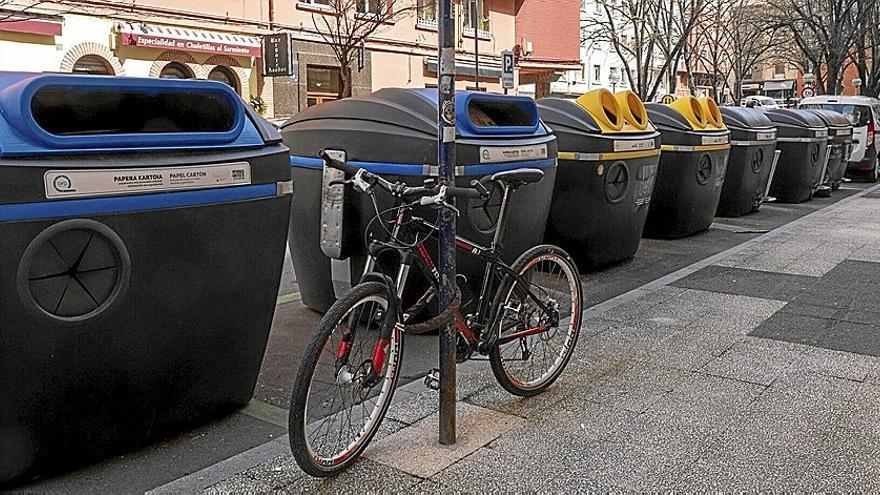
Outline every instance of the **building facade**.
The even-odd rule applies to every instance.
[[[266,117],[289,116],[309,106],[338,98],[340,86],[340,65],[319,28],[322,16],[333,15],[330,0],[141,0],[134,2],[119,0],[91,0],[35,3],[29,0],[14,0],[4,4],[0,25],[0,70],[27,71],[53,71],[127,76],[212,79],[229,84],[244,98],[264,107]],[[361,60],[352,70],[353,94],[364,94],[383,87],[436,87],[437,67],[437,38],[436,3],[432,0],[387,0],[406,12],[385,23],[366,41]],[[500,92],[501,52],[516,48],[517,16],[522,0],[463,0],[456,9],[458,88]],[[263,77],[262,72],[261,36],[279,32],[291,33],[295,73],[289,77]],[[551,73],[561,64],[547,64],[539,57],[534,59]],[[381,3],[363,2],[364,9]]]
[[[518,59],[520,92],[538,98],[554,93],[552,89],[559,80],[566,80],[569,74],[582,72],[580,52],[580,0],[516,0],[516,43],[513,49]]]

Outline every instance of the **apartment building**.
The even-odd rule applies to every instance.
[[[579,53],[580,37],[580,0],[516,0],[516,44],[514,48],[518,60],[520,92],[538,98],[551,94],[553,86],[560,80],[565,80],[569,74],[582,72],[581,58]]]
[[[5,12],[0,23],[0,70],[47,71],[150,77],[214,79],[229,84],[246,99],[262,99],[269,117],[291,115],[307,107],[337,98],[341,82],[339,63],[316,26],[322,26],[321,17],[331,13],[331,0],[137,0],[83,0],[60,2],[34,2],[30,0],[12,0],[2,5]],[[437,34],[435,0],[397,0],[397,9],[408,6],[405,13],[382,25],[365,43],[364,55],[352,72],[353,94],[368,93],[381,87],[435,87],[437,74]],[[521,44],[518,34],[517,12],[540,0],[461,0],[456,10],[458,88],[500,91],[500,53]],[[295,74],[290,77],[263,77],[262,72],[261,36],[277,32],[291,33]],[[538,42],[539,52],[522,54],[519,62],[529,64],[526,74],[552,73],[572,67],[556,60],[556,48]],[[382,0],[357,1],[358,15],[370,15],[371,9],[383,8]],[[576,35],[568,41],[576,48]],[[527,34],[537,41],[540,36]]]
[[[803,87],[803,73],[799,67],[791,63],[779,60],[756,65],[750,74],[745,77],[742,86],[743,96],[756,95],[764,95],[779,100],[786,100],[790,98],[798,98]]]

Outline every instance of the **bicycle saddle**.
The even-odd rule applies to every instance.
[[[545,175],[541,169],[524,168],[523,168],[494,173],[489,180],[508,186],[516,187],[541,181]]]

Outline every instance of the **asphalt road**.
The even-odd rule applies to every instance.
[[[269,342],[255,393],[255,400],[247,409],[219,418],[210,424],[83,468],[21,486],[16,491],[23,493],[142,493],[257,446],[286,433],[286,411],[296,370],[308,338],[321,317],[300,303],[293,269],[288,256]],[[708,231],[688,238],[670,241],[643,239],[638,254],[632,260],[582,276],[588,305],[594,305],[640,286],[840,200],[864,188],[868,184],[848,183],[831,198],[818,198],[804,204],[767,204],[756,214],[738,218],[718,218]],[[436,335],[407,336],[404,354],[404,381],[417,378],[437,364]]]

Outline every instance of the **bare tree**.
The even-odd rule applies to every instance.
[[[696,72],[707,75],[704,80],[711,86],[711,96],[717,101],[721,101],[720,96],[724,89],[729,87],[732,65],[731,60],[732,50],[730,26],[731,22],[731,13],[737,0],[710,0],[707,5],[692,34],[688,39],[688,50],[690,57],[685,57],[686,64],[695,66]]]
[[[668,91],[674,90],[676,70],[687,40],[705,4],[705,0],[599,0],[601,12],[585,19],[581,43],[600,42],[608,43],[622,61],[623,71],[635,92],[646,101],[653,100],[666,77]]]
[[[775,17],[778,26],[786,28],[795,44],[812,67],[816,69],[816,85],[819,93],[836,94],[841,90],[843,70],[850,61],[851,55],[862,35],[859,27],[862,17],[869,15],[874,0],[779,0]]]
[[[862,8],[867,12],[858,19],[858,35],[854,49],[850,52],[850,58],[857,70],[858,76],[862,81],[862,94],[877,97],[880,92],[880,64],[874,61],[880,61],[880,2],[873,0],[862,0],[867,4]]]
[[[742,82],[747,79],[754,69],[777,57],[780,48],[784,46],[786,39],[778,23],[769,18],[766,9],[766,4],[749,0],[731,0],[728,19],[724,24],[727,32],[730,54],[730,68],[734,81],[732,92],[735,101],[740,101],[743,96]]]
[[[331,49],[340,65],[341,89],[339,97],[343,98],[350,97],[353,89],[352,68],[359,51],[368,38],[382,28],[409,14],[415,10],[415,3],[404,4],[404,0],[330,0],[326,13],[312,13],[312,19],[316,30]]]

